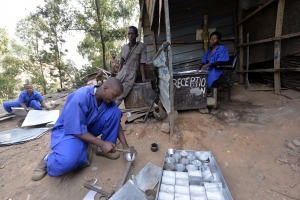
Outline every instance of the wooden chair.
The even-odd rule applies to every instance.
[[[217,84],[215,85],[219,86],[223,84],[226,84],[228,89],[228,101],[230,101],[231,87],[231,81],[233,74],[234,71],[237,65],[238,58],[237,54],[236,56],[229,56],[229,60],[225,63],[222,65],[215,67],[218,69],[223,69],[223,73],[219,79],[213,84]]]

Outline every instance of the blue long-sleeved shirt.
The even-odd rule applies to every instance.
[[[225,45],[219,44],[216,49],[212,54],[209,61],[207,59],[208,56],[211,52],[212,48],[209,48],[204,55],[202,59],[202,63],[205,64],[219,62],[225,62],[229,60],[229,53],[227,48]],[[211,87],[211,86],[215,80],[216,80],[222,75],[223,71],[222,69],[217,69],[213,67],[210,67],[206,69],[209,71],[208,78],[208,82],[207,87]]]

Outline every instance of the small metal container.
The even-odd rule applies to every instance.
[[[194,156],[198,158],[200,158],[198,157],[202,154],[201,153],[200,151],[196,151],[195,153],[194,151]]]
[[[175,169],[180,172],[184,171],[185,169],[185,165],[178,163],[176,164],[175,165]]]
[[[166,170],[170,171],[174,170],[174,164],[170,163],[165,163],[163,168]]]
[[[178,153],[174,153],[176,154],[173,154],[172,158],[174,158],[176,163],[178,163],[180,158],[181,158],[181,155]]]
[[[200,167],[202,164],[202,162],[198,160],[194,160],[193,162],[192,160],[192,164],[197,167]]]
[[[180,163],[184,165],[186,165],[190,163],[190,161],[186,158],[181,158],[179,162]]]
[[[167,155],[170,157],[172,157],[172,156],[174,153],[174,149],[168,149],[167,151]]]
[[[181,157],[186,158],[188,155],[189,154],[185,151],[180,151],[180,153]]]
[[[175,159],[172,157],[167,157],[166,159],[165,157],[165,162],[168,163],[173,163],[171,164],[175,163]]]
[[[190,163],[197,158],[193,155],[188,155],[187,158],[188,159]]]
[[[190,164],[186,165],[186,167],[187,171],[192,170],[197,170],[198,168],[199,167],[192,165],[194,164]]]

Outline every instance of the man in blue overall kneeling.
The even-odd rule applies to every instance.
[[[35,90],[33,90],[33,86],[31,84],[27,83],[28,84],[24,84],[24,89],[20,94],[18,100],[14,101],[9,101],[3,102],[3,104],[4,110],[8,112],[5,116],[8,116],[13,115],[12,111],[12,107],[22,107],[28,112],[30,107],[36,110],[42,110],[42,106],[43,107],[47,110],[50,110],[50,108],[44,103],[43,98],[40,93]]]
[[[76,169],[80,167],[91,165],[91,156],[88,152],[90,148],[91,144],[98,146],[96,154],[99,156],[104,156],[110,159],[115,159],[119,158],[120,154],[113,151],[118,137],[125,151],[130,149],[125,138],[120,122],[122,116],[122,112],[118,108],[115,102],[116,98],[123,93],[123,87],[121,82],[117,78],[111,77],[102,85],[98,85],[83,87],[69,95],[61,114],[54,126],[52,131],[50,147],[53,151],[45,156],[35,169],[33,173],[32,180],[37,181],[42,179],[47,174],[51,176],[59,176],[65,173]],[[101,134],[101,139],[97,138]]]

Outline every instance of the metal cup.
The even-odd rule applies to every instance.
[[[202,164],[202,162],[198,160],[194,160],[193,162],[192,160],[192,164],[195,166],[200,168],[200,167]]]
[[[170,171],[174,170],[174,164],[170,163],[165,163],[164,165],[164,169],[168,171]]]
[[[186,158],[188,155],[189,154],[185,151],[180,151],[180,153],[181,157]]]
[[[165,157],[165,162],[168,163],[173,163],[171,164],[175,163],[175,159],[172,157],[167,157],[166,159]]]
[[[174,153],[174,149],[168,149],[167,151],[167,155],[170,157],[172,157],[172,156]]]
[[[188,155],[187,158],[188,159],[190,163],[197,158],[193,155]]]
[[[185,169],[185,165],[178,163],[176,164],[175,165],[175,169],[180,172],[184,171]]]
[[[194,151],[194,156],[198,158],[200,158],[198,157],[202,154],[201,153],[200,151],[196,151],[195,153]]]
[[[186,158],[181,158],[179,162],[184,165],[190,164],[189,163],[190,161]]]
[[[190,164],[186,165],[186,167],[187,171],[192,170],[196,170],[199,168],[197,167],[192,164]]]
[[[174,158],[176,163],[178,163],[180,158],[181,158],[181,155],[178,153],[174,153],[176,154],[173,154],[172,158]]]

